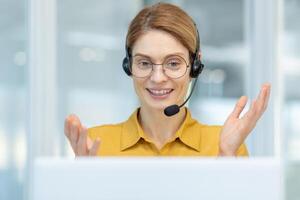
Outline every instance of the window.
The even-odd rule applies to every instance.
[[[0,100],[0,184],[0,199],[7,200],[19,200],[24,198],[24,188],[26,176],[25,172],[27,151],[26,114],[28,111],[26,105],[28,96],[27,95],[28,82],[26,77],[28,69],[27,60],[27,44],[28,40],[27,29],[27,18],[26,5],[27,1],[9,0],[1,0],[0,15]]]

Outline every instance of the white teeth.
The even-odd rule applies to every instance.
[[[164,95],[169,93],[173,90],[172,89],[164,90],[158,90],[148,89],[152,94],[157,95]]]

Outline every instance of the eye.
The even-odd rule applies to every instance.
[[[177,68],[181,66],[182,64],[182,62],[178,59],[171,59],[167,61],[166,64],[168,68]]]
[[[150,61],[146,60],[140,60],[138,63],[138,67],[141,68],[147,68],[152,67],[152,63]]]
[[[175,67],[179,65],[180,63],[175,61],[171,61],[169,64],[170,66],[174,66]]]

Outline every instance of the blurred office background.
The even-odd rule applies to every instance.
[[[28,199],[29,194],[30,166],[36,156],[74,156],[63,134],[63,123],[66,116],[71,113],[76,113],[87,126],[124,121],[134,110],[139,105],[130,80],[121,69],[121,62],[125,54],[124,49],[125,36],[129,22],[143,6],[157,2],[149,0],[124,0],[120,1],[98,0],[49,0],[45,1],[33,0],[0,0],[0,155],[0,200],[15,200]],[[247,141],[251,156],[271,156],[278,157],[286,162],[286,199],[298,199],[300,194],[298,188],[300,181],[300,125],[298,121],[300,114],[300,23],[300,0],[175,0],[170,2],[182,7],[195,19],[200,33],[201,47],[206,68],[200,79],[197,89],[189,104],[194,117],[203,123],[214,124],[223,124],[238,98],[242,95],[248,95],[251,99],[255,98],[262,83],[267,81],[272,83],[272,96],[268,110]]]

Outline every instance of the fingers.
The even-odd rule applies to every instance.
[[[77,144],[79,137],[79,131],[81,131],[81,123],[79,119],[76,115],[72,114],[67,118],[65,126],[66,132],[66,134],[71,144],[73,150],[76,155],[77,152]]]
[[[70,115],[66,117],[64,124],[64,130],[65,134],[68,138],[70,137],[71,129],[72,122],[75,121],[79,122],[80,125],[80,121],[78,117],[74,114],[70,114]]]
[[[245,107],[247,103],[247,98],[246,96],[242,96],[238,101],[236,104],[236,105],[232,113],[231,112],[231,116],[235,118],[239,118],[239,117],[241,113]]]
[[[71,127],[73,120],[74,120],[79,117],[75,116],[77,115],[71,114],[67,117],[66,118],[64,124],[64,132],[67,137],[70,138],[71,131]]]
[[[263,84],[259,94],[256,100],[253,101],[250,108],[246,114],[245,113],[245,118],[247,118],[255,122],[259,119],[266,109],[267,107],[270,95],[270,91],[271,85],[267,83],[265,84]]]
[[[271,86],[272,85],[268,84],[266,85],[265,86],[267,91],[265,92],[267,93],[266,96],[265,102],[263,106],[263,110],[265,111],[267,107],[269,101],[271,90]]]
[[[256,122],[255,118],[256,112],[256,100],[253,100],[249,109],[245,114],[243,117],[244,118],[248,120],[250,121],[248,122]]]
[[[256,105],[255,109],[257,117],[259,118],[263,113],[266,109],[267,107],[270,94],[270,86],[271,88],[270,84],[263,84],[260,92],[258,97],[256,101],[257,102]]]
[[[98,138],[93,142],[88,136],[88,129],[84,126],[83,125],[79,134],[79,137],[78,142],[76,148],[77,148],[76,155],[79,156],[96,156],[97,154],[97,152],[100,146],[100,139]]]
[[[70,135],[70,129],[69,125],[70,121],[70,116],[69,116],[65,119],[64,126],[64,132],[67,138],[69,139]]]
[[[72,147],[77,150],[77,144],[79,135],[79,131],[81,130],[80,124],[79,126],[78,122],[74,121],[71,124],[71,126],[70,139]]]
[[[94,142],[91,149],[89,151],[89,155],[92,156],[96,156],[98,150],[100,146],[101,141],[100,140],[98,137]]]
[[[87,140],[87,149],[90,150],[92,148],[94,141],[91,139],[90,138],[88,135]]]
[[[98,138],[93,142],[88,136],[88,129],[84,126],[82,126],[80,121],[78,117],[76,115],[72,114],[65,119],[64,126],[64,131],[69,141],[76,156],[95,156],[100,146],[100,139]]]
[[[80,157],[81,156],[87,155],[88,150],[87,149],[87,143],[88,131],[86,127],[82,126],[81,129],[81,131],[79,133],[79,137],[76,148],[77,148],[77,153]]]

